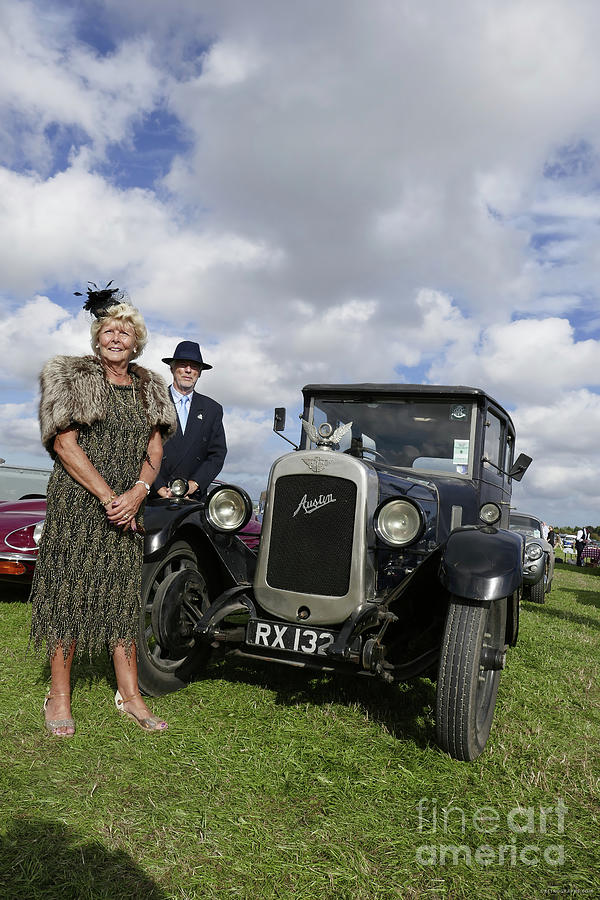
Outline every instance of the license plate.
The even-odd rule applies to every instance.
[[[319,628],[309,628],[291,624],[270,622],[257,620],[251,620],[248,624],[246,638],[246,643],[258,647],[263,647],[276,650],[282,650],[315,655],[326,655],[326,650],[335,640],[338,634]]]

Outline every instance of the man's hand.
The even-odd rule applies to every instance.
[[[199,486],[197,482],[190,480],[188,490],[186,496],[190,496],[195,493],[198,489]]]
[[[160,497],[165,498],[171,498],[172,496],[171,490],[166,486],[159,488],[157,492]]]

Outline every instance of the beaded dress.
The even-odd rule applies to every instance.
[[[47,512],[31,589],[32,611],[31,640],[36,649],[45,642],[50,657],[61,643],[65,657],[75,640],[77,656],[86,651],[91,655],[105,648],[112,652],[118,644],[124,644],[128,656],[136,637],[141,598],[140,590],[143,555],[143,537],[130,530],[124,531],[109,523],[104,507],[98,499],[69,475],[57,457],[49,482],[47,494]],[[132,487],[137,480],[146,454],[151,430],[137,387],[137,376],[132,374],[133,386],[110,385],[107,413],[105,418],[90,425],[79,425],[78,443],[117,496]],[[143,505],[135,518],[142,523]]]

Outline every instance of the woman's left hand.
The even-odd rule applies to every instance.
[[[136,530],[135,517],[143,500],[146,498],[146,492],[143,485],[137,485],[122,494],[115,499],[106,507],[107,517],[112,524],[125,530]]]

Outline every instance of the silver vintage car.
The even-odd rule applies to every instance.
[[[526,541],[525,550],[525,558],[523,570],[523,584],[524,598],[536,603],[544,603],[546,594],[551,592],[555,563],[555,555],[554,550],[550,543],[543,538],[542,521],[533,515],[511,511],[510,516],[510,530],[519,532],[524,535]]]

